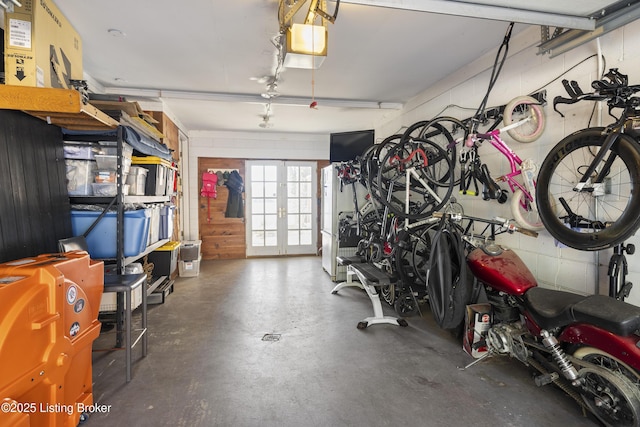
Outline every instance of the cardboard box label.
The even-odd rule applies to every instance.
[[[9,23],[8,46],[22,48],[31,49],[32,41],[31,37],[32,29],[31,22],[17,19],[9,19]]]

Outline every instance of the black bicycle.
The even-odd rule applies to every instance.
[[[617,120],[606,127],[586,128],[573,133],[562,140],[550,151],[541,165],[536,188],[536,199],[540,218],[551,235],[559,241],[570,247],[581,250],[601,250],[613,247],[633,235],[640,225],[640,98],[634,96],[640,89],[640,85],[628,85],[628,77],[614,68],[607,72],[603,79],[592,82],[593,92],[584,93],[575,81],[562,81],[571,98],[557,97],[553,101],[555,111],[562,115],[557,109],[557,104],[572,104],[583,100],[606,101],[610,115]],[[618,118],[612,113],[612,109],[623,109]]]

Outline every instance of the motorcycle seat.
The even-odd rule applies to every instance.
[[[538,287],[530,288],[525,294],[524,299],[525,306],[536,322],[541,327],[545,329],[551,329],[564,326],[571,323],[575,322],[572,310],[574,305],[584,300],[586,297],[573,293]]]
[[[640,308],[631,304],[626,303],[604,295],[594,295],[586,297],[572,306],[572,310],[573,318],[578,322],[589,323],[621,336],[627,336],[632,334],[640,328]]]

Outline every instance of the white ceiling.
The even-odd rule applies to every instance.
[[[500,45],[508,25],[505,21],[455,16],[448,13],[466,13],[482,17],[484,5],[499,6],[527,21],[528,13],[519,9],[582,17],[588,16],[616,1],[581,0],[545,1],[515,0],[462,2],[439,0],[342,0],[336,22],[328,25],[329,41],[327,58],[319,70],[283,69],[277,89],[281,94],[271,105],[270,129],[259,128],[268,101],[260,96],[266,85],[255,78],[275,75],[278,51],[272,41],[279,31],[277,0],[196,0],[189,2],[162,0],[54,0],[58,6],[80,34],[83,43],[84,71],[108,94],[124,94],[129,100],[145,94],[152,100],[160,99],[187,131],[226,130],[321,133],[371,128],[392,110],[335,106],[337,100],[382,103],[404,103],[449,74]],[[526,29],[529,24],[516,24],[515,33]],[[309,109],[313,94],[318,104],[318,109]],[[112,36],[110,29],[120,30],[125,36]],[[415,11],[427,7],[440,13]],[[328,8],[331,13],[336,3],[328,1]]]

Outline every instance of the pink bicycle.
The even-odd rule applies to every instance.
[[[533,159],[521,159],[500,136],[506,131],[515,141],[527,143],[537,140],[544,130],[545,118],[540,101],[530,96],[518,96],[511,101],[503,108],[495,109],[484,115],[483,121],[496,120],[487,132],[470,131],[478,126],[478,122],[463,121],[450,117],[439,117],[430,121],[417,122],[406,130],[402,140],[417,138],[433,142],[446,149],[455,165],[451,172],[460,188],[460,194],[481,195],[486,200],[496,199],[500,204],[507,201],[507,191],[500,188],[498,182],[506,182],[513,194],[510,206],[514,218],[521,227],[536,230],[544,228],[538,214],[535,196],[535,181],[537,166]],[[489,141],[509,162],[510,172],[495,179],[492,178],[487,165],[481,162],[478,149],[484,141]],[[495,129],[500,123],[504,123],[504,127]],[[458,151],[458,145],[463,145]]]

